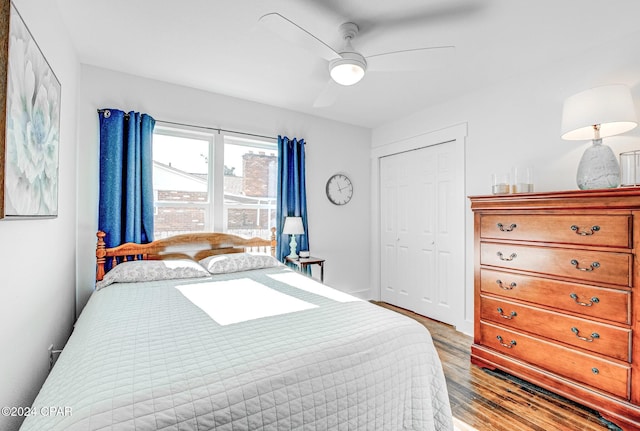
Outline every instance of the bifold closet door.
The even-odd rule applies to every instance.
[[[463,165],[463,154],[458,154],[455,142],[449,142],[380,158],[381,249],[381,300],[455,326],[459,317],[464,315],[464,191],[463,176],[460,170]]]

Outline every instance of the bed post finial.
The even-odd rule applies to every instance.
[[[276,251],[276,227],[271,227],[271,239],[270,237],[271,244],[270,249],[271,247],[271,255],[275,257]]]
[[[105,274],[106,248],[106,244],[104,240],[106,233],[102,231],[98,231],[96,235],[98,239],[97,241],[96,252],[97,264],[96,281],[102,280]]]

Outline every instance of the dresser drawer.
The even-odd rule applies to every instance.
[[[482,268],[481,273],[481,291],[504,297],[548,306],[563,311],[578,313],[588,317],[595,317],[625,324],[631,324],[631,296],[630,291],[603,288],[599,287],[567,282],[493,270]]]
[[[516,240],[560,243],[594,246],[604,246],[630,248],[630,235],[631,215],[615,215],[589,214],[585,215],[517,214],[492,215],[482,214],[481,219],[481,237],[486,238]]]
[[[480,322],[481,344],[491,348],[506,355],[522,360],[551,372],[596,388],[621,398],[629,399],[629,390],[630,366],[625,365],[610,361],[543,340],[514,331],[486,322]]]
[[[486,242],[481,242],[481,265],[486,265],[540,273],[571,278],[591,283],[607,283],[625,286],[631,286],[631,273],[632,255],[627,253],[592,251],[587,250],[529,246]]]
[[[538,336],[565,343],[576,347],[624,361],[631,362],[631,329],[618,327],[541,309],[521,304],[485,297],[481,297],[481,319],[489,320],[508,327],[534,333]]]

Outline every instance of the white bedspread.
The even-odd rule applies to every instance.
[[[33,405],[36,411],[43,407],[70,407],[71,415],[31,416],[24,421],[21,431],[66,430],[452,430],[453,426],[443,372],[428,330],[413,320],[329,288],[287,269],[273,268],[219,276],[210,279],[114,284],[93,294],[70,339]],[[237,279],[249,280],[245,295],[261,290],[260,302],[249,296],[245,305],[229,289],[238,289]],[[205,296],[222,301],[225,295],[235,298],[212,314],[197,302]],[[269,298],[288,298],[290,310],[268,304]],[[242,313],[230,312],[231,302],[240,306]],[[197,292],[199,286],[209,294]]]

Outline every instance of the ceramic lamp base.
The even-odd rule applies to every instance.
[[[290,253],[287,257],[291,259],[298,259],[299,257],[296,252],[297,244],[295,237],[295,234],[292,234],[289,246],[290,246]]]
[[[617,159],[610,147],[602,144],[602,139],[594,139],[592,145],[586,149],[581,159],[579,164],[576,178],[578,187],[582,190],[596,189],[617,188],[620,184],[620,171]]]

